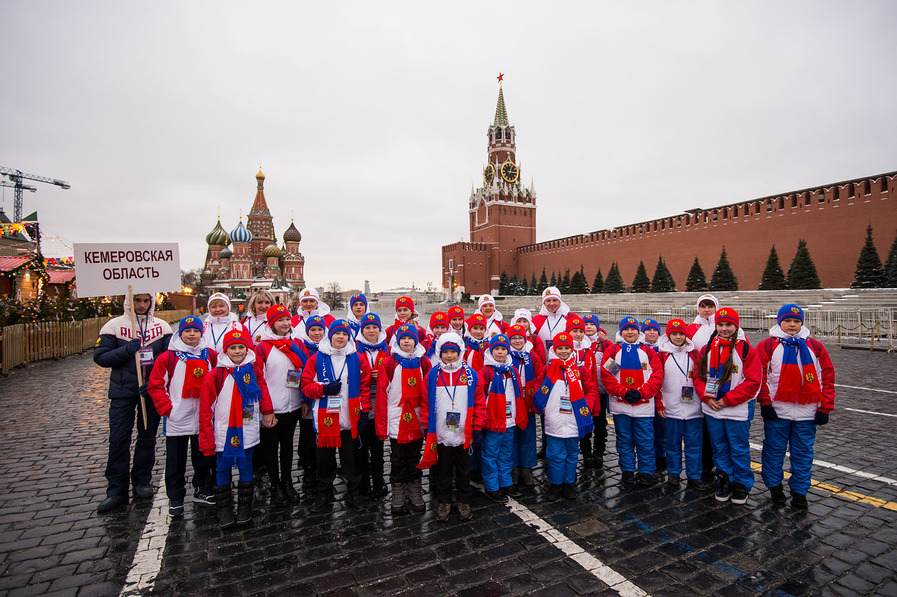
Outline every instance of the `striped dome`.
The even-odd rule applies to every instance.
[[[230,240],[235,243],[248,243],[252,241],[252,235],[250,231],[245,227],[241,221],[238,225],[230,234]]]
[[[222,227],[219,219],[214,228],[206,237],[207,244],[211,246],[212,245],[221,246],[228,245],[230,241],[227,233]]]
[[[293,242],[300,243],[302,238],[301,234],[291,221],[290,227],[284,232],[283,238],[284,242]]]
[[[229,259],[233,254],[230,248],[226,247],[220,251],[219,255],[219,259]]]

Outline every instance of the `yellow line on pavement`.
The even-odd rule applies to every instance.
[[[893,511],[897,511],[897,503],[888,501],[847,490],[829,483],[813,480],[811,480],[811,485],[818,489],[832,494],[836,497],[841,497],[853,501],[864,503]],[[751,462],[751,468],[755,471],[761,471],[762,467],[760,463],[756,462]],[[784,479],[790,478],[790,473],[784,471]]]

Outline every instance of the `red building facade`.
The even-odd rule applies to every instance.
[[[631,284],[640,261],[644,262],[650,278],[659,257],[663,257],[680,290],[684,290],[686,278],[696,256],[709,280],[724,246],[741,290],[756,290],[771,248],[774,244],[786,272],[800,239],[805,239],[823,287],[849,287],[868,225],[873,225],[876,247],[884,260],[897,230],[897,171],[812,187],[706,209],[695,209],[668,217],[536,243],[536,196],[533,188],[521,188],[519,169],[516,165],[516,131],[508,123],[503,94],[500,88],[495,120],[488,130],[488,158],[483,187],[474,190],[469,198],[470,241],[442,246],[442,284],[457,301],[463,291],[474,295],[497,292],[501,272],[525,280],[540,277],[544,268],[548,275],[583,269],[589,283],[600,268],[605,277],[615,261],[625,282]]]

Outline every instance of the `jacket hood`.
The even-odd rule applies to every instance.
[[[226,351],[224,351],[218,355],[217,362],[217,367],[232,368],[237,367],[231,360],[226,353]],[[240,365],[250,364],[255,362],[256,358],[255,352],[251,349],[246,352],[246,356]]]
[[[130,318],[131,314],[133,311],[133,305],[131,299],[128,295],[125,295],[123,302],[123,315]],[[148,293],[135,293],[138,295],[148,294],[152,298],[149,309],[145,315],[150,318],[154,317],[154,312],[156,301],[156,295]]]
[[[686,337],[685,343],[680,348],[672,343],[666,334],[660,337],[657,344],[659,349],[661,352],[674,353],[689,352],[695,349],[695,346],[691,339]]]
[[[345,356],[356,352],[357,350],[354,340],[350,338],[348,341],[346,346],[340,349],[335,348],[330,344],[330,339],[325,336],[318,345],[318,352],[332,356]]]
[[[195,347],[191,347],[185,344],[178,333],[173,333],[169,343],[169,350],[187,353],[196,356],[200,354],[203,349],[207,348],[207,344],[204,336],[201,336],[199,344]]]
[[[791,338],[792,336],[784,332],[778,324],[775,324],[770,330],[770,336],[781,339],[787,338]],[[802,325],[801,329],[792,337],[799,339],[806,339],[811,335],[809,330],[807,327]]]

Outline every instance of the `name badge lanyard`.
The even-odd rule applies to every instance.
[[[336,396],[328,396],[327,407],[329,412],[334,412],[330,410],[334,407],[331,405],[334,398],[338,398],[339,402],[338,402],[340,410],[342,407],[342,398],[341,394]],[[341,370],[332,381],[341,382],[344,371],[345,372],[347,365],[347,358],[344,358],[343,364]],[[333,368],[332,357],[329,361],[329,365],[330,373],[334,372],[332,366]],[[327,371],[325,368],[325,374]]]
[[[142,326],[138,315],[136,320],[140,337],[141,348],[138,350],[141,354],[140,361],[141,370],[145,373],[145,366],[152,363],[151,357],[145,357],[143,352],[148,351],[152,354],[152,349],[146,348],[146,343],[148,339],[149,317],[147,314],[144,324]]]
[[[451,391],[450,395],[451,405],[452,411],[454,411],[454,405],[457,388],[457,386],[453,385],[449,386],[445,378],[444,373],[441,369],[439,375],[444,388],[446,388],[446,393],[449,393],[447,388],[451,386]]]
[[[230,324],[227,324],[220,334],[216,337],[214,329],[214,323],[210,322],[209,325],[209,329],[213,339],[213,346],[217,347],[219,342],[223,337],[227,331],[230,327]]]
[[[553,338],[553,331],[560,323],[562,321],[565,319],[563,316],[560,316],[553,326],[551,324],[547,318],[546,320],[546,324],[548,328],[550,338]]]
[[[686,379],[686,383],[689,377],[687,371],[682,369],[682,367],[681,367],[676,359],[675,354],[671,353],[671,357],[676,365],[677,367]],[[686,363],[689,363],[688,362],[688,357],[686,354],[686,359],[687,359]],[[688,369],[689,368],[688,364],[687,364],[686,369]]]
[[[570,398],[569,384],[567,380],[566,372],[562,372],[562,380],[564,383],[564,395],[560,399],[561,405],[560,403],[559,411],[564,414],[572,414],[572,402]],[[566,400],[569,405],[569,411],[564,411],[564,397],[566,397]]]
[[[262,322],[258,324],[255,328],[251,330],[251,337],[254,338],[256,333],[261,327],[265,325],[266,321],[262,319]]]

